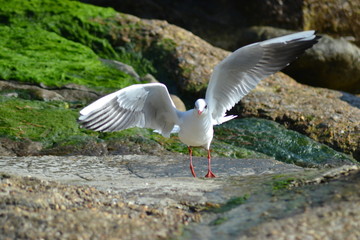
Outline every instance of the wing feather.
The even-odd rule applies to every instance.
[[[248,45],[237,50],[228,56],[215,67],[209,83],[205,98],[215,124],[219,124],[223,122],[226,111],[230,109],[256,86],[261,80],[285,67],[294,60],[307,49],[313,46],[318,41],[319,37],[315,35],[315,31],[305,31],[298,33],[292,34]]]
[[[177,111],[174,104],[171,99],[167,89],[165,85],[158,83],[150,83],[148,84],[141,84],[133,85],[103,97],[86,107],[80,111],[80,116],[78,120],[83,127],[97,131],[108,132],[117,131],[133,127],[151,128],[156,130],[165,136],[169,136],[171,131],[179,121]]]

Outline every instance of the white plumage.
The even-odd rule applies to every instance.
[[[261,80],[285,67],[307,49],[316,43],[319,38],[314,31],[305,31],[248,45],[237,50],[224,59],[215,67],[207,89],[205,99],[198,99],[195,103],[195,108],[184,112],[178,111],[172,101],[165,85],[158,83],[139,84],[130,86],[103,97],[81,110],[79,120],[80,124],[86,128],[97,131],[112,132],[134,127],[149,128],[154,129],[164,136],[169,137],[171,132],[176,129],[179,133],[179,139],[189,147],[190,157],[190,168],[194,177],[196,176],[192,162],[192,146],[202,146],[208,150],[208,172],[206,177],[215,177],[211,170],[210,146],[213,136],[213,125],[220,124],[232,119],[237,116],[226,116],[226,112],[230,109],[255,87]]]

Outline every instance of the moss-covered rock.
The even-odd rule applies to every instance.
[[[102,89],[115,89],[123,87],[135,82],[133,78],[126,74],[120,71],[105,65],[99,60],[97,55],[89,48],[81,44],[66,39],[54,33],[43,30],[37,27],[23,27],[25,28],[16,27],[0,26],[0,78],[7,80],[15,80],[35,84],[42,84],[53,87],[60,87],[66,84],[72,83],[85,85]]]
[[[72,109],[70,104],[62,102],[48,102],[25,100],[17,98],[0,97],[0,136],[19,141],[26,139],[36,142],[40,142],[44,148],[38,149],[38,153],[63,155],[72,154],[84,154],[91,155],[141,153],[155,154],[159,155],[171,152],[187,154],[187,147],[179,141],[178,136],[174,135],[170,138],[165,138],[149,129],[134,128],[112,133],[100,133],[81,129],[76,121],[78,115],[76,109]],[[215,138],[212,148],[214,157],[253,158],[274,158],[281,161],[309,167],[318,166],[336,166],[353,162],[352,158],[344,154],[339,153],[324,145],[318,143],[305,136],[293,131],[288,130],[276,123],[266,120],[250,118],[248,119],[234,120],[215,129]],[[206,151],[197,147],[194,151],[194,156],[206,156]]]
[[[76,122],[77,114],[74,110],[70,110],[67,104],[60,102],[48,102],[25,100],[14,98],[0,97],[0,136],[4,136],[19,140],[23,139],[27,139],[44,143],[46,146],[50,146],[55,142],[68,138],[73,135],[81,135],[85,136],[85,133],[80,130]]]
[[[245,118],[247,119],[234,120],[224,124],[215,129],[216,139],[221,140],[221,141],[238,147],[242,147],[257,152],[259,152],[283,162],[292,163],[297,165],[306,167],[323,166],[340,166],[346,164],[350,164],[356,161],[349,156],[345,154],[337,152],[325,145],[319,143],[297,132],[285,128],[277,123],[268,120],[252,118]]]

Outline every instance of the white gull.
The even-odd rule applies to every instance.
[[[190,168],[192,175],[196,177],[192,161],[192,147],[204,147],[208,152],[208,172],[205,177],[216,177],[211,168],[211,160],[210,147],[213,137],[213,126],[226,122],[236,117],[232,115],[226,117],[226,112],[229,110],[247,94],[263,79],[285,67],[307,49],[313,46],[319,38],[314,31],[304,31],[248,45],[237,50],[220,62],[214,69],[206,92],[205,99],[197,99],[194,109],[183,112],[176,109],[174,104],[165,85],[160,83],[137,84],[122,89],[101,98],[80,111],[79,123],[86,128],[103,132],[112,132],[134,127],[149,128],[154,129],[168,138],[173,129],[177,129],[180,141],[188,146],[190,157]]]

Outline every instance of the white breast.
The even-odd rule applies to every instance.
[[[189,146],[202,146],[208,149],[212,140],[213,136],[213,126],[209,114],[204,113],[200,116],[196,113],[194,109],[182,113],[180,117],[181,122],[180,125],[179,137],[182,142]]]

